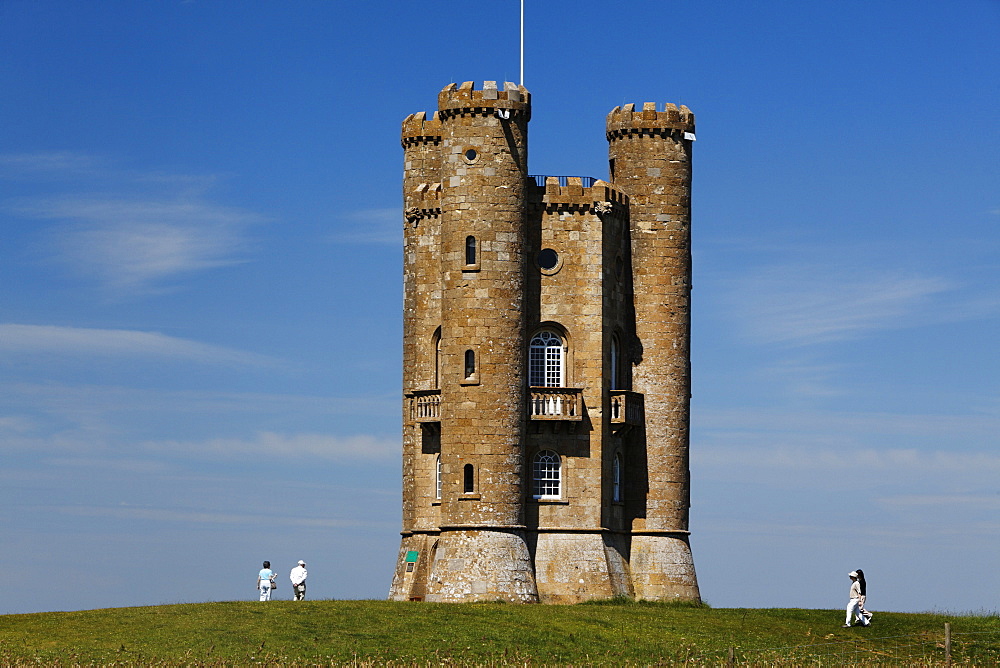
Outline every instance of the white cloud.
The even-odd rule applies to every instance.
[[[402,209],[398,207],[361,210],[349,213],[342,217],[345,230],[330,237],[333,241],[348,243],[369,243],[402,245]]]
[[[926,277],[857,269],[852,270],[805,265],[786,265],[770,267],[741,278],[730,299],[737,316],[748,335],[760,342],[805,345],[856,338],[870,331],[908,326],[914,315],[925,311],[934,298],[957,287],[952,282],[936,277]]]
[[[290,526],[330,528],[353,527],[363,526],[368,527],[377,526],[392,527],[396,526],[388,523],[374,523],[361,519],[309,518],[298,515],[265,517],[258,513],[243,514],[141,507],[123,506],[62,506],[49,508],[50,511],[79,516],[147,521],[174,522],[186,524],[205,524]]]
[[[246,232],[248,226],[262,222],[265,218],[251,212],[210,202],[203,195],[217,181],[214,175],[186,175],[151,171],[135,172],[119,169],[96,157],[69,152],[0,155],[0,179],[49,179],[49,195],[36,195],[5,202],[4,209],[17,216],[52,222],[44,231],[51,259],[92,280],[118,296],[163,291],[185,274],[228,266],[244,261],[248,246]]]
[[[352,459],[370,460],[398,458],[402,446],[398,439],[383,438],[367,435],[341,436],[314,433],[282,434],[271,432],[259,432],[253,439],[221,438],[188,442],[164,441],[144,443],[142,447],[150,451],[162,451],[190,456],[217,458],[248,457],[264,455],[285,460],[290,458],[336,460]]]
[[[889,506],[912,508],[930,507],[936,510],[946,508],[962,508],[978,510],[1000,511],[1000,492],[992,495],[974,494],[945,494],[923,495],[903,495],[876,499],[879,503]]]
[[[79,356],[151,356],[184,359],[203,363],[256,366],[273,364],[274,360],[255,354],[164,335],[159,333],[130,330],[99,329],[21,324],[0,324],[0,351],[11,353],[40,353]]]
[[[20,214],[50,220],[72,220],[80,222],[63,225],[55,230],[52,244],[57,252],[57,260],[67,264],[80,274],[94,278],[106,287],[118,293],[138,293],[161,289],[163,283],[180,275],[239,263],[247,245],[244,236],[245,225],[261,219],[244,212],[195,201],[180,202],[66,199],[20,206]]]
[[[18,154],[0,154],[0,178],[35,178],[43,176],[74,174],[90,174],[103,169],[102,162],[89,155],[66,151],[28,153]]]

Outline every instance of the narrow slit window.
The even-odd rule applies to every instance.
[[[464,361],[465,367],[465,378],[469,379],[475,375],[476,371],[475,352],[470,349],[465,351]]]
[[[464,493],[470,493],[474,492],[474,468],[472,464],[466,464],[464,467]]]
[[[477,265],[477,247],[476,238],[471,235],[466,237],[465,254],[465,265]]]
[[[613,460],[612,482],[613,488],[612,490],[613,502],[622,502],[622,484],[621,486],[622,463],[621,456],[617,453]]]

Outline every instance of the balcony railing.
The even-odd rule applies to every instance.
[[[620,425],[637,426],[642,424],[644,419],[644,396],[639,393],[621,390],[611,390],[610,395],[610,423]]]
[[[410,401],[410,411],[411,419],[418,423],[425,423],[440,422],[440,417],[441,395],[440,389],[432,390],[419,390],[407,395]]]
[[[555,420],[578,421],[582,420],[582,408],[581,404],[582,390],[578,388],[552,388],[532,387],[529,391],[529,416],[531,420]]]

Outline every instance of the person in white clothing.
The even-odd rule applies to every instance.
[[[854,617],[865,627],[870,625],[869,618],[862,612],[862,605],[863,597],[858,575],[857,571],[853,571],[848,574],[852,582],[850,593],[850,599],[846,609],[846,621],[843,628],[848,628],[852,626],[852,622]]]
[[[259,601],[270,601],[271,591],[274,587],[274,579],[276,575],[270,568],[270,561],[263,561],[263,567],[259,572],[257,580],[257,586],[260,596]]]
[[[294,600],[299,601],[304,600],[306,588],[305,582],[307,577],[306,562],[299,560],[296,566],[291,569],[290,576],[290,580],[292,585],[294,596]]]

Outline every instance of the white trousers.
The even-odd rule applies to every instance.
[[[260,601],[269,601],[270,599],[271,590],[270,581],[261,581],[260,586]]]
[[[851,598],[846,609],[846,624],[851,625],[854,617],[856,616],[857,620],[862,622],[862,626],[868,626],[870,623],[861,611],[861,600],[857,598]]]

